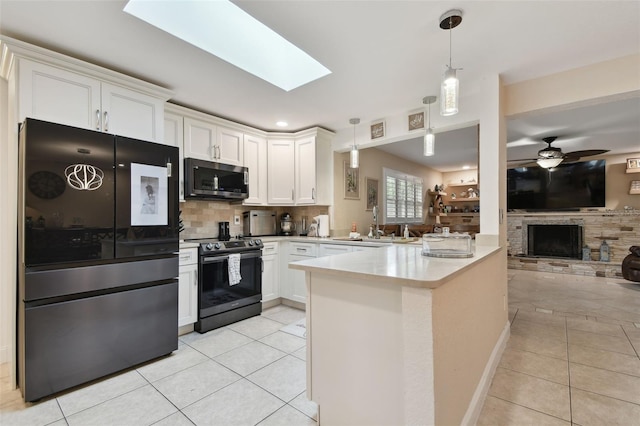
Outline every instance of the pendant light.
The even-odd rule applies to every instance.
[[[350,153],[350,168],[359,168],[359,152],[356,143],[355,132],[356,134],[356,125],[359,124],[360,120],[359,118],[353,118],[348,121],[353,125],[354,138],[353,136],[353,144]]]
[[[435,96],[428,96],[423,98],[423,104],[427,104],[427,127],[426,132],[424,137],[423,156],[433,156],[435,153],[435,137],[431,128],[430,123],[430,105],[436,101],[437,97]]]
[[[448,116],[458,114],[459,92],[459,82],[456,73],[460,68],[453,68],[451,58],[452,46],[451,37],[452,29],[458,26],[462,20],[462,11],[454,9],[447,12],[440,17],[440,28],[444,30],[449,30],[450,40],[450,50],[449,63],[443,77],[441,87],[441,100],[440,104],[441,108],[440,112],[442,116]]]

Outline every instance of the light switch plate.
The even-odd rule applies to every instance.
[[[239,225],[240,223],[240,216],[238,215],[234,215],[234,225]]]

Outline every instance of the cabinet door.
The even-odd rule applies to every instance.
[[[295,146],[294,141],[288,140],[270,140],[267,142],[268,156],[268,204],[294,204],[294,187],[295,183],[294,179],[295,173],[294,165],[295,159]]]
[[[314,136],[295,141],[295,204],[316,204],[316,142]]]
[[[101,130],[100,82],[86,76],[24,59],[19,59],[18,67],[19,95],[18,103],[19,115],[19,122],[28,117],[93,130]]]
[[[323,244],[319,244],[319,257],[332,255],[339,254],[348,253],[353,251],[353,247],[346,245],[339,245]]]
[[[306,303],[306,293],[307,295],[305,277],[305,271],[297,270],[289,268],[287,276],[288,282],[288,294],[282,296],[292,300],[303,303]],[[311,259],[312,257],[293,254],[289,254],[288,261],[292,262]]]
[[[243,139],[244,149],[243,147],[244,166],[248,168],[249,178],[249,194],[248,198],[244,200],[243,204],[248,205],[263,205],[267,203],[267,147],[265,139],[255,136],[245,134]]]
[[[162,143],[164,130],[164,102],[157,98],[122,87],[102,82],[102,131],[109,133],[149,141]]]
[[[194,323],[197,321],[197,289],[198,285],[197,278],[197,264],[191,264],[189,265],[181,265],[179,269],[178,300],[178,327]]]
[[[217,130],[217,147],[215,155],[216,161],[232,165],[243,166],[243,133],[229,129],[218,127]]]
[[[279,290],[278,255],[266,255],[262,257],[263,264],[262,283],[262,302],[269,301],[280,297]]]
[[[179,200],[184,202],[184,171],[183,128],[183,117],[172,113],[164,113],[164,143],[167,145],[179,147],[179,194]]]
[[[209,161],[214,161],[215,157],[214,148],[217,144],[217,127],[210,123],[185,117],[184,120],[184,157],[193,158]]]

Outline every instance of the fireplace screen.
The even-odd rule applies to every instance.
[[[528,249],[528,256],[545,257],[568,258],[581,259],[582,235],[582,226],[578,225],[542,224],[528,225],[527,231]]]

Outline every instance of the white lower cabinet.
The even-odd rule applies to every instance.
[[[300,270],[290,269],[287,263],[305,260],[317,257],[317,243],[290,242],[288,246],[286,266],[285,285],[283,285],[282,297],[302,303],[306,303],[306,295],[305,272]]]
[[[179,327],[197,322],[197,309],[198,273],[198,259],[197,248],[190,248],[186,249],[181,249],[179,253],[179,276],[178,299],[178,327]]]
[[[348,245],[319,244],[319,257],[321,257],[338,254],[348,253],[353,251],[353,247]]]
[[[278,250],[279,242],[265,242],[263,248],[262,260],[263,264],[262,279],[262,302],[266,302],[280,297],[279,274]]]

